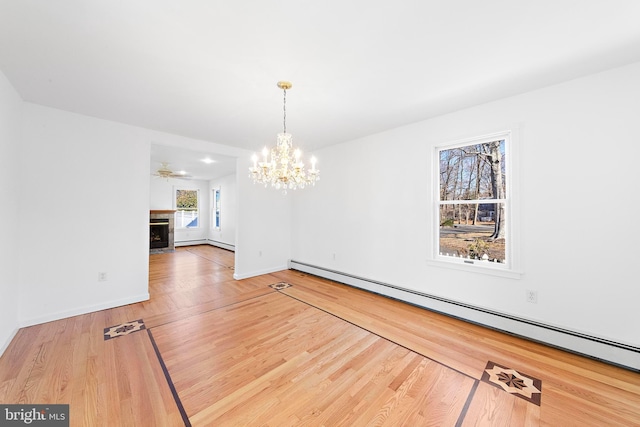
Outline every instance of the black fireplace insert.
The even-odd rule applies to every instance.
[[[169,219],[156,219],[152,218],[150,221],[150,249],[165,248],[169,246]]]

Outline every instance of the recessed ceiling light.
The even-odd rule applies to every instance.
[[[201,160],[201,161],[207,164],[215,163],[215,160],[212,159],[208,157]]]

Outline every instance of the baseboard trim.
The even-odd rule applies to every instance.
[[[175,247],[181,247],[202,245],[205,244],[218,247],[235,252],[235,245],[211,239],[197,239],[195,240],[183,240],[175,243]]]
[[[514,335],[625,368],[640,373],[640,348],[630,345],[554,326],[490,310],[401,287],[298,261],[289,260],[289,268],[362,289],[469,322]]]
[[[218,247],[231,251],[235,252],[235,245],[230,244],[223,242],[217,241],[212,239],[208,239],[207,242],[209,245]]]
[[[244,279],[258,276],[272,273],[288,269],[287,265],[283,266],[279,266],[261,270],[241,274],[237,272],[234,273],[233,278],[236,280],[240,280]]]
[[[99,304],[91,305],[77,308],[70,310],[60,311],[55,313],[51,313],[44,316],[22,319],[21,318],[20,327],[26,327],[66,318],[98,311],[126,305],[146,301],[150,299],[149,293],[146,293],[132,297],[109,301]]]
[[[174,244],[175,247],[190,246],[196,245],[205,244],[207,243],[207,239],[195,239],[191,240],[187,240],[175,241]]]

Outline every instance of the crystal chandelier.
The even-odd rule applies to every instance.
[[[291,82],[281,81],[276,84],[284,93],[283,110],[284,114],[283,121],[283,133],[277,133],[277,145],[270,150],[265,147],[262,152],[262,162],[255,153],[252,158],[254,166],[249,168],[250,176],[254,183],[260,183],[282,191],[286,194],[288,189],[302,189],[309,185],[314,185],[319,179],[319,171],[316,167],[316,157],[311,157],[311,169],[307,170],[301,159],[302,154],[299,149],[294,149],[292,145],[292,135],[286,132],[286,91],[292,87]]]

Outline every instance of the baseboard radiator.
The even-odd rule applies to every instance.
[[[210,245],[222,248],[231,251],[235,252],[235,245],[229,244],[224,242],[218,241],[212,239],[208,239],[207,243]]]
[[[469,322],[514,335],[625,368],[640,373],[640,347],[633,346],[553,326],[459,302],[377,281],[290,259],[288,268],[311,274],[398,300]]]
[[[194,246],[206,244],[224,249],[235,252],[235,245],[230,244],[223,242],[218,241],[211,239],[196,239],[194,240],[183,240],[175,242],[175,247]]]

